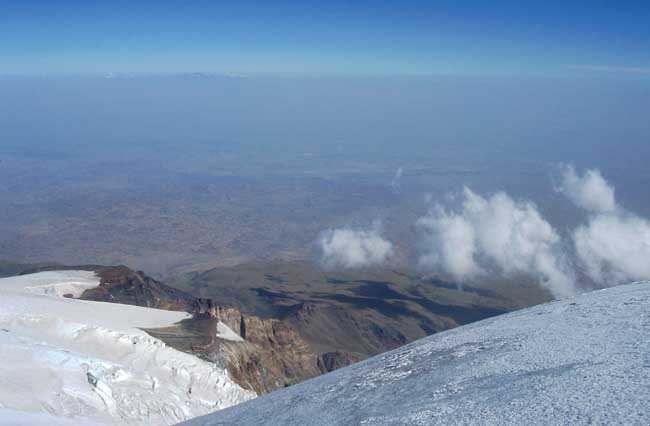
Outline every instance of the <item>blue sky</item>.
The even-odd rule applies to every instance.
[[[26,1],[0,1],[0,73],[95,72],[245,72],[411,74],[510,74],[525,73],[542,74],[585,73],[650,74],[650,2],[646,1],[437,1],[355,1],[303,2],[201,1]]]

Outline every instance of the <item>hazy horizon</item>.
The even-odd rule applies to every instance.
[[[393,265],[462,274],[497,269],[538,274],[542,263],[546,264],[543,280],[584,275],[603,259],[596,245],[612,246],[631,236],[643,254],[650,213],[650,142],[650,45],[649,8],[642,3],[502,2],[497,6],[474,2],[270,2],[191,2],[181,6],[163,2],[41,2],[36,0],[6,5],[0,20],[0,130],[0,258],[75,263],[123,263],[161,275],[195,265],[275,259],[307,259],[330,266]],[[526,241],[527,258],[502,259],[480,232],[494,222],[510,230],[510,248]],[[444,262],[446,247],[465,250],[464,267]],[[588,210],[605,199],[612,207],[607,212]],[[640,276],[633,267],[627,277]]]
[[[312,245],[322,229],[349,226],[366,228],[378,219],[387,233],[394,236],[404,265],[415,265],[415,239],[411,227],[430,202],[444,202],[446,194],[460,192],[465,184],[484,196],[502,190],[518,199],[535,201],[540,211],[562,234],[585,218],[553,190],[553,172],[560,163],[573,163],[579,170],[597,167],[616,188],[617,196],[630,210],[644,216],[650,215],[650,202],[647,197],[650,123],[644,113],[650,105],[650,82],[642,78],[450,77],[336,77],[261,76],[242,78],[224,76],[144,75],[112,78],[68,76],[0,77],[0,96],[7,101],[0,106],[0,185],[3,204],[4,241],[0,247],[0,258],[71,263],[125,263],[157,273],[195,263],[311,256]],[[399,169],[399,189],[392,187]]]

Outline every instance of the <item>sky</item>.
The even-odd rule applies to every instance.
[[[2,0],[0,17],[0,74],[143,72],[293,73],[410,74],[537,74],[548,75],[603,74],[650,75],[650,2],[644,1],[400,1],[249,1],[245,0],[225,1],[8,1]]]

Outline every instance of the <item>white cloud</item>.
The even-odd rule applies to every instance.
[[[576,253],[586,274],[598,284],[609,286],[637,280],[650,279],[650,222],[640,217],[623,213],[601,214],[592,217],[586,225],[581,226],[574,231],[573,237]]]
[[[422,267],[434,270],[440,269],[458,279],[463,280],[489,273],[511,276],[524,273],[534,277],[556,297],[564,297],[575,293],[572,276],[565,264],[560,238],[550,224],[544,220],[532,203],[516,201],[503,192],[484,198],[465,187],[463,194],[463,204],[459,212],[450,212],[438,205],[416,223],[422,232],[422,251],[419,262]]]
[[[573,165],[566,165],[561,167],[561,181],[557,189],[565,195],[576,205],[592,212],[604,213],[605,212],[613,212],[617,207],[615,200],[615,190],[602,176],[599,170],[595,169],[589,169],[581,176],[578,175]]]
[[[320,261],[325,269],[352,269],[378,265],[384,263],[393,253],[393,244],[381,236],[379,224],[375,224],[371,229],[367,230],[351,229],[352,228],[329,229],[322,232],[317,241],[317,246],[320,252]]]
[[[476,250],[476,241],[474,227],[462,216],[445,212],[442,208],[438,207],[432,213],[419,219],[417,223],[418,227],[423,230],[422,241],[423,252],[419,259],[420,266],[430,269],[441,265],[445,271],[456,278],[463,280],[479,274],[481,271],[474,258]]]
[[[616,200],[614,187],[604,179],[599,170],[590,169],[580,175],[571,164],[561,168],[561,179],[555,188],[564,194],[577,206],[589,212],[585,223],[566,234],[565,239],[544,219],[534,204],[525,200],[515,200],[503,191],[484,198],[467,187],[462,191],[459,208],[447,208],[454,198],[445,198],[444,204],[437,203],[415,224],[419,237],[418,264],[425,270],[443,272],[462,282],[487,276],[515,277],[525,274],[535,279],[558,299],[576,293],[575,279],[577,270],[593,284],[609,286],[650,278],[650,221],[626,211]],[[323,231],[317,241],[321,264],[328,269],[344,269],[368,267],[383,264],[395,253],[392,243],[383,238],[378,223],[368,229],[339,228]],[[396,180],[402,173],[398,170]]]
[[[586,223],[578,227],[572,234],[573,242],[578,265],[589,278],[601,286],[610,286],[635,280],[650,279],[650,221],[626,211],[616,203],[614,188],[602,176],[598,169],[589,169],[581,176],[577,175],[573,165],[563,167],[562,180],[559,190],[578,206],[587,209],[591,214]]]

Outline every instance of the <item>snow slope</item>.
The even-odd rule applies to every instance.
[[[589,425],[650,425],[650,282],[643,282],[594,292],[481,321],[422,339],[406,346],[334,372],[208,416],[188,421],[185,426],[248,425]]]
[[[99,285],[99,279],[90,271],[58,271],[0,279],[0,425],[7,426],[31,425],[63,426],[116,424],[139,425],[172,424],[253,398],[255,394],[242,389],[229,378],[225,370],[191,355],[176,351],[137,328],[153,328],[169,326],[185,318],[189,314],[132,306],[76,300],[60,297],[65,294],[79,295],[85,289]]]
[[[49,271],[39,273],[12,277],[1,280],[2,285],[0,290],[10,291],[24,293],[58,296],[62,297],[68,294],[74,297],[80,297],[85,290],[99,286],[99,279],[93,271]]]
[[[226,340],[236,342],[242,342],[245,340],[236,333],[225,324],[223,322],[219,321],[217,325],[217,330],[216,337]]]

